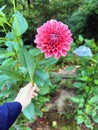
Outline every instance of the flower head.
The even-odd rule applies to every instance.
[[[37,33],[38,33],[35,38],[34,42],[37,44],[37,48],[38,48],[43,52],[45,53],[45,57],[48,58],[52,56],[53,56],[57,59],[61,56],[66,56],[67,51],[70,49],[70,45],[72,42],[73,41],[71,37],[72,35],[67,25],[62,23],[63,22],[59,22],[55,20],[51,20],[49,21],[48,21],[42,25],[42,26],[37,29]]]

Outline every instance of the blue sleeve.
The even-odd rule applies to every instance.
[[[15,121],[20,113],[22,109],[22,107],[20,103],[18,102],[12,102],[10,103],[6,103],[0,106],[0,130],[8,130]]]

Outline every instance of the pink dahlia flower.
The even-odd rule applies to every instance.
[[[62,23],[63,22],[58,22],[55,20],[51,20],[49,21],[48,21],[42,25],[42,26],[37,29],[37,33],[38,33],[35,38],[34,42],[37,44],[37,48],[38,48],[43,52],[45,53],[45,57],[48,58],[52,56],[53,56],[57,59],[61,56],[66,56],[67,51],[70,49],[70,45],[72,42],[73,41],[71,37],[72,35],[71,31],[69,30],[67,25]]]

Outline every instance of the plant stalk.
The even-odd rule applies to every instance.
[[[43,55],[42,53],[38,58],[36,62],[36,64],[34,68],[34,73],[33,73],[31,81],[34,86],[34,78],[36,70],[40,60],[42,59]]]

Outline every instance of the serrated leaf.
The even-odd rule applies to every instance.
[[[97,123],[98,123],[98,115],[94,115],[96,116],[93,116],[93,120]]]
[[[51,85],[51,83],[49,75],[46,71],[42,70],[36,70],[35,76],[34,79],[35,83],[41,86],[47,85]]]
[[[23,16],[19,11],[17,11],[14,16],[14,19],[12,24],[14,31],[16,34],[16,35],[20,36],[21,35],[27,30],[28,26],[28,24],[26,20]]]
[[[81,115],[79,115],[76,117],[77,123],[78,124],[79,124],[83,123],[84,119],[85,118]]]
[[[31,120],[35,119],[35,111],[33,103],[30,103],[23,111],[24,116],[28,119]]]
[[[39,49],[35,48],[32,49],[31,48],[29,52],[32,57],[39,55],[41,52]]]
[[[97,86],[98,84],[98,80],[96,79],[95,78],[94,82]]]
[[[28,71],[30,78],[31,82],[33,79],[33,77],[35,72],[34,68],[36,64],[36,63],[29,53],[28,52],[25,47],[24,47],[20,48],[20,50],[18,56],[21,66],[25,67]]]
[[[17,42],[17,37],[15,36],[13,32],[8,32],[6,35],[6,42],[5,43],[7,47],[9,47],[10,50],[14,50],[13,49],[17,51],[18,49],[19,51],[19,43],[21,47],[22,45],[23,47],[23,43],[22,39],[19,39]],[[20,41],[19,42],[19,40],[20,40]]]
[[[45,87],[40,87],[40,91],[39,94],[41,95],[45,95],[49,93],[50,91],[50,87],[48,86],[43,86]]]
[[[23,78],[21,74],[20,74],[16,71],[12,69],[8,66],[0,66],[0,73],[7,75],[10,79],[17,80],[19,80]]]

